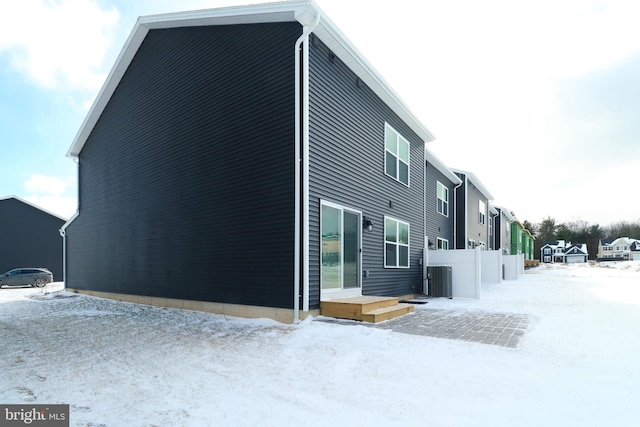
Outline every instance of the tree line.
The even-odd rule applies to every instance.
[[[559,223],[553,217],[547,217],[539,223],[532,223],[526,220],[523,222],[523,226],[533,234],[535,238],[534,247],[534,255],[536,259],[540,259],[540,250],[544,243],[552,241],[563,240],[576,244],[586,243],[589,255],[589,259],[596,259],[600,239],[607,237],[628,237],[640,240],[640,222],[621,221],[610,225],[606,227],[602,227],[596,223],[592,225],[588,222],[580,219],[573,221],[563,223]]]

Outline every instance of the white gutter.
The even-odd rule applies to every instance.
[[[295,44],[295,181],[294,264],[294,324],[300,321],[300,296],[301,236],[303,244],[302,263],[305,267],[302,272],[303,276],[303,281],[302,285],[305,298],[303,309],[308,310],[309,273],[307,268],[309,263],[309,230],[308,226],[309,220],[309,179],[308,172],[309,138],[308,85],[308,36],[318,24],[320,20],[320,13],[311,9],[307,9],[302,12],[296,14],[296,19],[303,24],[303,31]],[[301,196],[301,179],[303,179]],[[302,208],[302,222],[300,217]]]

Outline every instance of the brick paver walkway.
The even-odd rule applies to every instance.
[[[473,311],[464,311],[444,309],[418,309],[412,314],[388,321],[374,326],[383,329],[390,329],[396,332],[450,339],[469,341],[516,348],[529,325],[529,319],[527,315],[521,314],[500,313]]]
[[[359,324],[364,326],[390,330],[401,333],[475,342],[514,348],[518,346],[529,325],[529,317],[524,314],[500,313],[476,311],[466,311],[447,309],[419,308],[413,313],[399,318],[376,324],[362,322],[344,321],[336,319],[321,319],[326,321],[349,324]]]

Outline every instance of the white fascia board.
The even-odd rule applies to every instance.
[[[422,124],[401,99],[400,97],[378,73],[374,68],[355,47],[350,43],[346,37],[324,13],[320,13],[322,18],[319,25],[314,32],[332,51],[341,60],[386,104],[419,136],[426,142],[430,142],[435,140],[435,136]]]
[[[466,171],[457,169],[450,169],[454,172],[460,173],[465,175],[470,182],[475,185],[476,188],[486,197],[488,201],[492,201],[494,199],[492,194],[488,190],[476,176],[471,172]]]
[[[502,214],[511,222],[515,221],[515,219],[510,210],[501,206],[497,205],[492,205],[496,207],[495,208],[499,209]]]
[[[77,158],[85,143],[121,80],[148,32],[148,28],[140,24],[140,20],[138,20],[135,25],[124,46],[115,62],[102,87],[87,114],[72,144],[67,153],[67,157]]]
[[[463,181],[445,165],[431,151],[427,149],[425,144],[425,160],[436,167],[436,169],[442,173],[448,179],[455,185],[460,185]]]
[[[149,30],[193,26],[224,25],[296,21],[303,25],[308,25],[320,15],[319,23],[314,32],[329,48],[403,120],[426,142],[434,141],[435,137],[416,117],[399,97],[326,16],[314,2],[309,0],[302,0],[243,6],[238,6],[145,16],[138,19],[133,29],[100,91],[83,122],[67,153],[67,157],[77,157],[145,38]]]

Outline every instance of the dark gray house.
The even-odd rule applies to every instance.
[[[489,202],[494,199],[491,194],[477,177],[473,173],[466,171],[451,169],[462,180],[462,184],[456,191],[455,198],[456,202],[455,233],[456,249],[472,249],[478,246],[489,249],[489,222],[491,219],[489,212]]]
[[[52,272],[54,281],[63,281],[63,244],[59,229],[65,224],[65,219],[47,211],[17,196],[0,197],[0,234],[2,238],[2,245],[0,245],[0,274],[13,268],[26,267],[42,267],[47,268]]]
[[[425,148],[426,184],[425,213],[426,235],[429,239],[428,246],[430,250],[442,250],[455,249],[454,234],[455,203],[454,196],[456,188],[463,182],[429,150]]]
[[[434,138],[386,83],[313,2],[299,1],[140,17],[67,154],[79,162],[79,211],[65,226],[67,289],[124,300],[198,309],[252,317],[265,316],[288,322],[318,311],[321,299],[361,295],[404,296],[422,290],[422,255],[425,245],[425,191],[424,144]]]

